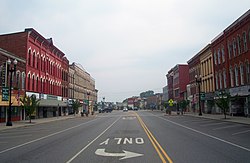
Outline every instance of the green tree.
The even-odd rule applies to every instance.
[[[186,108],[189,104],[189,100],[183,100],[179,102],[179,105],[181,109],[181,113],[183,114],[183,110],[185,113]]]
[[[28,97],[25,93],[25,96],[19,100],[22,102],[21,106],[26,110],[24,111],[28,114],[30,121],[31,124],[32,115],[35,111],[36,109],[39,105],[39,103],[40,99],[36,99],[36,96],[35,95],[29,96]]]
[[[80,111],[78,110],[80,106],[81,107],[82,106],[80,102],[79,101],[79,100],[74,101],[73,99],[72,104],[72,106],[74,113],[75,116],[76,112]]]
[[[218,94],[217,95],[217,96],[215,100],[216,105],[223,111],[224,117],[226,120],[226,112],[228,111],[229,107],[230,97],[231,97],[229,93],[222,91]]]

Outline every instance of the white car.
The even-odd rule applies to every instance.
[[[125,108],[124,107],[123,112],[127,112],[128,110],[129,109]]]

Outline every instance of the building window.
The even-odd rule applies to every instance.
[[[234,75],[232,67],[230,67],[230,81],[231,87],[234,87]]]
[[[216,83],[215,82],[216,86],[216,90],[218,90],[218,73],[216,71],[215,76],[215,81]]]
[[[28,90],[32,89],[31,88],[30,80],[31,82],[30,74],[28,74],[28,80],[27,78],[28,82],[27,85],[28,83]]]
[[[37,60],[36,64],[37,62],[36,67],[39,71],[40,69],[40,65],[39,67],[40,60],[40,56],[38,54],[36,60],[37,58]]]
[[[44,93],[44,87],[43,82],[41,77],[40,80],[40,87],[41,85],[40,92],[43,93]]]
[[[234,58],[236,55],[236,42],[234,38],[233,40],[233,52]]]
[[[225,54],[224,47],[222,47],[221,51],[222,59],[222,63],[226,62],[225,61]]]
[[[228,54],[230,60],[232,56],[232,47],[230,41],[228,41]]]
[[[224,88],[227,88],[227,82],[226,84],[227,79],[226,74],[226,70],[224,68],[223,75]]]
[[[218,55],[218,64],[222,63],[221,62],[221,57],[220,50],[219,48],[217,53]]]
[[[33,63],[33,67],[35,67],[36,57],[36,55],[34,51],[33,54],[33,61],[32,59]]]
[[[245,53],[248,49],[247,46],[247,39],[246,32],[243,32],[243,45],[244,51]]]
[[[219,89],[222,89],[222,75],[220,71],[219,74]]]
[[[239,34],[237,37],[238,53],[239,54],[241,54],[241,39]]]
[[[20,78],[20,71],[17,71],[16,74],[16,86],[19,90],[20,86],[19,88],[20,84],[20,80],[19,82]]]
[[[238,68],[236,64],[235,69],[235,85],[238,86],[239,86],[239,82],[238,73]]]
[[[214,64],[217,65],[217,59],[216,50],[214,53]]]
[[[25,74],[26,73],[22,72],[22,81],[21,88],[24,89],[25,89]]]
[[[33,74],[32,79],[32,89],[34,92],[35,88],[35,78]]]
[[[38,93],[39,89],[39,79],[37,75],[36,82],[36,90]]]
[[[248,61],[246,63],[246,81],[248,85],[250,82],[250,65]]]
[[[243,64],[240,64],[240,75],[241,85],[244,85],[244,68]]]
[[[31,53],[31,49],[29,49],[28,52],[28,60],[27,58],[28,62],[28,65],[31,65],[31,56],[32,58]]]

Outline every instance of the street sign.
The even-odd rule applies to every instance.
[[[5,62],[2,66],[1,64],[1,78],[2,84],[1,82],[2,87],[6,87],[7,77],[7,72],[6,67],[7,67]]]
[[[173,102],[175,102],[171,99],[169,101],[168,100],[169,106],[173,106]]]
[[[2,101],[9,101],[9,88],[7,87],[2,87]]]

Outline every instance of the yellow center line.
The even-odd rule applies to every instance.
[[[169,163],[173,163],[173,161],[171,159],[164,150],[153,135],[147,127],[143,121],[137,113],[135,113],[137,117],[137,118],[141,125],[148,137],[152,144],[159,156],[163,163],[166,163],[166,160],[165,159],[166,158],[167,159]],[[164,155],[166,157],[164,158]]]

